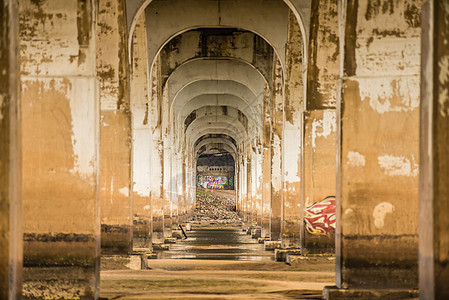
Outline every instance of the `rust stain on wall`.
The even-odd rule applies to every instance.
[[[374,18],[380,14],[388,14],[392,15],[394,12],[395,7],[394,0],[368,0],[367,8],[365,14],[365,20],[369,20]]]
[[[335,94],[336,82],[339,75],[339,40],[337,30],[338,26],[337,1],[332,1],[314,0],[312,3],[312,10],[310,35],[308,68],[307,83],[308,88],[307,91],[307,109],[311,109],[334,108],[336,104],[336,98]]]
[[[78,45],[79,43],[78,65],[79,65],[85,62],[87,55],[86,51],[89,45],[90,40],[92,35],[91,30],[92,23],[91,14],[91,4],[90,0],[78,0],[77,21],[78,37],[77,35]]]
[[[351,76],[355,75],[357,67],[355,54],[356,50],[357,30],[358,0],[354,0],[352,1],[348,1],[347,7],[346,18],[346,25],[345,32],[346,32],[344,45],[345,51],[344,67],[344,71],[346,76]]]
[[[130,76],[128,60],[128,56],[127,35],[128,30],[126,24],[126,5],[125,1],[120,1],[117,16],[118,29],[120,37],[120,43],[118,55],[119,59],[119,89],[117,105],[117,109],[123,109],[127,111],[130,107]]]
[[[287,53],[286,57],[287,61],[286,79],[285,88],[285,105],[284,109],[285,113],[285,120],[294,125],[294,115],[297,114],[301,107],[303,102],[303,81],[302,77],[303,59],[302,38],[300,28],[295,15],[290,11],[289,22]]]

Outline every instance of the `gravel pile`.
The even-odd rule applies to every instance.
[[[214,192],[201,190],[197,190],[195,211],[192,217],[192,221],[201,222],[210,222],[210,224],[240,224],[241,220],[239,216],[237,215],[235,207],[235,202],[233,197],[227,196],[219,196],[214,194]]]

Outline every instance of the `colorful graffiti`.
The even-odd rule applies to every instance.
[[[233,178],[229,178],[229,179],[225,176],[215,176],[205,175],[207,176],[198,175],[197,179],[197,186],[200,187],[210,189],[233,189],[234,187],[234,182]]]
[[[307,231],[311,234],[316,235],[328,235],[335,232],[336,224],[336,220],[335,209],[336,205],[334,196],[329,196],[321,201],[317,202],[310,206],[305,209],[305,215],[304,219],[306,226]]]

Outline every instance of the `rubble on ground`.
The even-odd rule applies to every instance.
[[[233,224],[240,225],[241,219],[236,212],[235,201],[233,195],[218,195],[212,191],[204,189],[198,189],[196,196],[196,205],[194,213],[190,220],[194,223],[202,223],[206,222],[212,224]]]

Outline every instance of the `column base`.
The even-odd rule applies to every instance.
[[[323,292],[323,299],[329,300],[338,299],[410,299],[414,298],[418,299],[419,295],[419,290],[409,289],[411,290],[401,289],[344,289],[340,289],[335,286],[325,286]]]
[[[286,262],[287,256],[288,255],[301,255],[301,251],[298,247],[297,249],[275,249],[275,261],[280,262]]]
[[[276,249],[280,249],[281,247],[281,241],[264,241],[264,250],[267,251],[274,251]]]
[[[97,298],[99,281],[94,267],[64,266],[59,267],[24,267],[24,277],[22,295],[22,299],[93,299]]]

